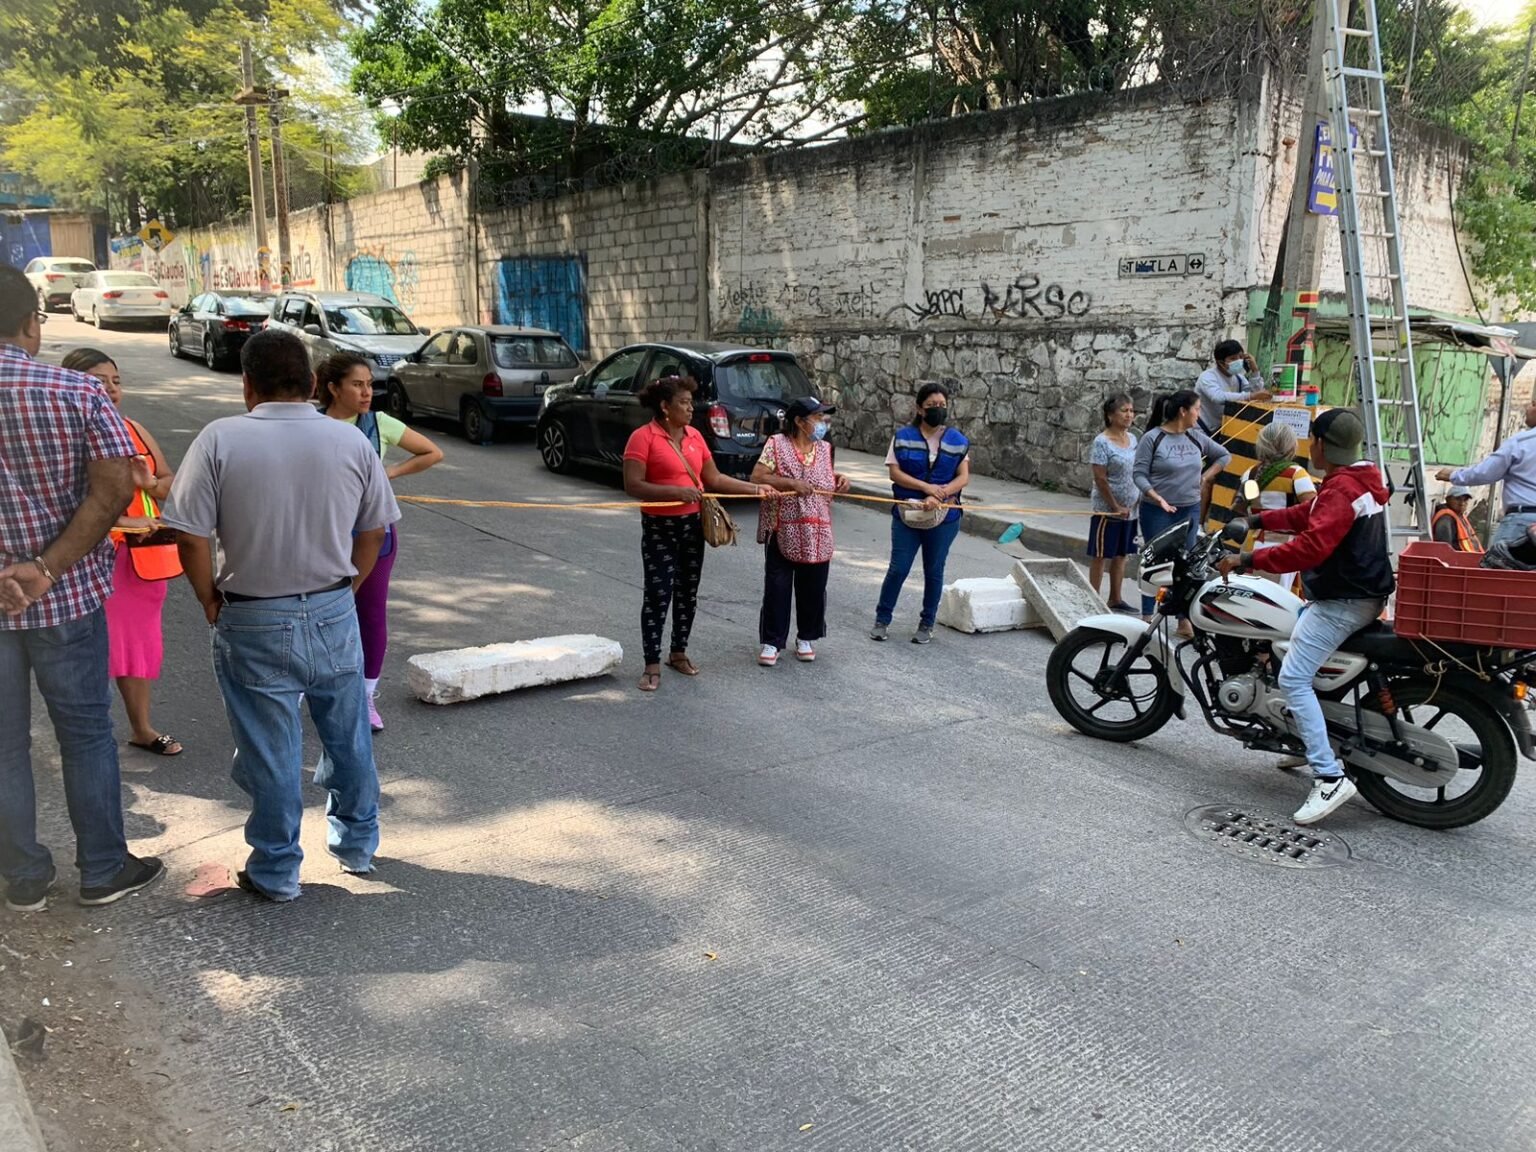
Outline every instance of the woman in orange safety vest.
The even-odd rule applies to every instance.
[[[180,741],[155,729],[150,718],[151,684],[159,678],[163,655],[161,618],[169,581],[182,573],[175,543],[146,543],[146,530],[158,527],[159,503],[169,492],[173,474],[158,443],[139,423],[124,417],[138,453],[154,466],[155,484],[134,494],[111,536],[116,546],[112,593],[105,603],[109,644],[109,673],[117,683],[131,728],[130,744],[157,755],[172,756],[182,753]],[[115,362],[101,350],[80,347],[67,354],[61,366],[99,378],[112,404],[120,407],[122,396],[120,377]]]

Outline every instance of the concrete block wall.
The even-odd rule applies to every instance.
[[[707,185],[704,173],[688,173],[525,204],[480,215],[480,295],[482,316],[497,323],[510,318],[499,314],[502,259],[561,257],[578,259],[585,270],[587,354],[593,361],[625,345],[642,340],[704,338],[708,328],[705,282],[706,212]]]
[[[1218,331],[1241,322],[1247,300],[1232,287],[1248,277],[1236,188],[1254,181],[1243,135],[1254,120],[1237,99],[1185,106],[1158,100],[1073,101],[878,136],[714,170],[711,203],[712,329],[717,336],[781,343],[799,352],[821,390],[841,406],[840,431],[852,447],[881,452],[921,380],[949,380],[954,417],[974,442],[974,466],[988,474],[1086,489],[1086,448],[1101,426],[1100,403],[1112,391],[1129,390],[1144,404],[1153,392],[1185,385],[1202,369]],[[1194,256],[1194,271],[1165,276],[1135,275],[1138,260]]]

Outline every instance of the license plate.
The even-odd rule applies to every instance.
[[[533,394],[537,396],[544,394],[548,386],[547,384],[537,384],[533,386]]]

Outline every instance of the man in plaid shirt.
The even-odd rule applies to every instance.
[[[43,320],[34,291],[20,269],[0,265],[0,875],[6,880],[6,905],[14,911],[43,911],[56,872],[49,851],[37,842],[34,782],[30,757],[31,679],[48,705],[59,745],[68,810],[76,836],[81,904],[108,904],[152,883],[164,873],[160,860],[128,854],[124,833],[117,751],[110,711],[107,634],[103,602],[111,590],[113,552],[105,537],[138,486],[152,482],[123,423],[98,380],[36,362]]]

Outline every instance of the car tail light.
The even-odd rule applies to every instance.
[[[248,332],[251,326],[249,322],[244,320],[230,319],[226,319],[223,324],[228,331]]]
[[[45,273],[46,280],[50,282],[66,279],[66,278],[63,274],[49,273]]]
[[[482,382],[482,394],[489,397],[503,397],[503,385],[498,373],[487,373]]]
[[[103,299],[117,299],[123,297],[123,291],[118,290],[103,292]]]
[[[729,414],[725,407],[717,403],[710,407],[708,414],[709,421],[712,432],[718,437],[727,438],[731,437]]]
[[[747,360],[751,363],[766,363],[771,362],[773,358],[770,354],[759,353],[750,355]]]
[[[158,290],[154,293],[155,299],[168,299],[168,293],[162,290]]]

